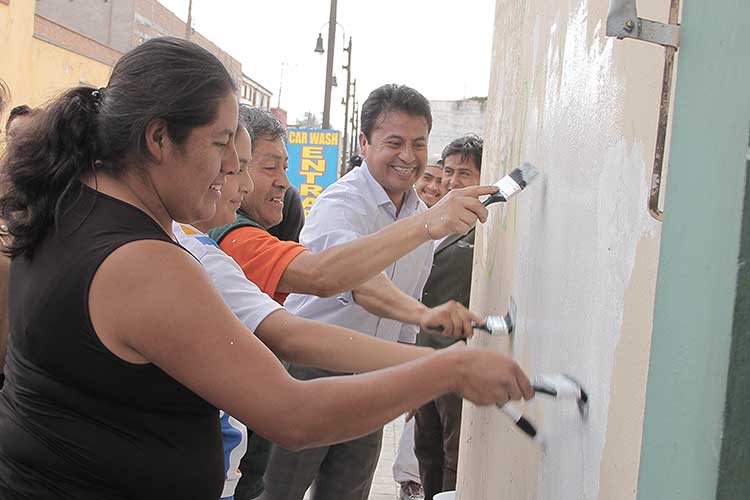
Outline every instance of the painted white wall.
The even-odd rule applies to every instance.
[[[489,222],[478,230],[471,308],[483,314],[505,312],[509,293],[514,296],[520,313],[515,339],[476,337],[472,343],[512,354],[529,374],[566,372],[581,380],[592,398],[588,420],[583,423],[574,404],[553,401],[540,395],[522,408],[546,436],[547,447],[543,450],[512,426],[504,415],[494,409],[465,404],[459,465],[458,498],[462,500],[533,500],[635,499],[660,231],[660,223],[651,218],[646,208],[653,158],[664,48],[632,40],[618,41],[605,37],[608,0],[498,0],[482,179],[489,184],[527,159],[541,168],[542,176],[508,206],[494,206]],[[666,21],[669,0],[639,0],[640,16]]]

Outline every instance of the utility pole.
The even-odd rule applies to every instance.
[[[353,131],[352,136],[354,147],[353,151],[359,154],[360,150],[358,139],[359,129],[359,110],[358,101],[355,101],[354,105],[355,107],[353,114]]]
[[[326,70],[325,87],[324,107],[323,114],[323,129],[331,129],[330,118],[331,97],[332,87],[333,63],[335,44],[336,18],[337,0],[330,0],[329,31],[328,36],[328,49]]]
[[[185,37],[186,40],[191,40],[192,30],[192,7],[193,1],[189,0],[188,13],[186,26]]]
[[[359,113],[358,108],[358,104],[356,100],[356,89],[357,83],[356,78],[353,83],[352,100],[353,103],[352,116],[350,124],[352,131],[350,145],[350,157],[358,151],[358,139],[357,126]]]
[[[345,106],[344,134],[342,144],[342,151],[339,172],[339,178],[346,172],[346,166],[348,158],[347,150],[348,150],[349,110],[349,105],[351,82],[351,69],[352,47],[352,39],[350,36],[348,47],[344,49],[348,54],[348,60],[347,65],[341,67],[347,71]]]

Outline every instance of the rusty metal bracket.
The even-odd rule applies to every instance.
[[[610,0],[609,11],[607,19],[606,35],[615,37],[619,39],[630,38],[636,39],[665,46],[677,48],[679,43],[680,26],[674,22],[667,24],[643,18],[638,18],[636,0]]]
[[[614,36],[619,39],[632,38],[659,44],[665,47],[662,87],[660,97],[658,122],[650,191],[647,205],[650,215],[659,222],[663,221],[663,211],[659,209],[661,194],[662,175],[671,97],[674,61],[679,44],[679,27],[678,23],[680,0],[670,0],[670,8],[668,24],[661,23],[637,17],[636,0],[611,0],[607,23],[607,36]]]

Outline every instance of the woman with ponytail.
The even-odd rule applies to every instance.
[[[478,404],[494,404],[533,395],[529,383],[516,364],[499,354],[465,348],[448,349],[390,369],[359,375],[300,381],[291,378],[273,354],[228,309],[200,264],[173,240],[172,221],[190,223],[212,218],[227,175],[239,170],[233,137],[239,121],[233,80],[216,57],[191,42],[170,38],[150,39],[123,56],[114,67],[109,83],[103,89],[73,88],[49,105],[7,150],[2,163],[10,182],[0,201],[0,217],[6,220],[10,237],[10,333],[5,385],[0,394],[0,499],[72,499],[175,499],[218,500],[225,477],[218,407],[279,445],[294,449],[333,443],[368,434],[406,411],[447,392],[457,392]]]

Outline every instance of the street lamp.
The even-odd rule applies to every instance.
[[[329,25],[328,38],[328,50],[326,70],[323,118],[323,129],[331,129],[330,118],[330,111],[332,87],[332,80],[333,60],[335,44],[336,16],[337,0],[330,0],[330,12],[328,24]],[[316,44],[315,52],[323,54],[322,33],[320,33]]]

